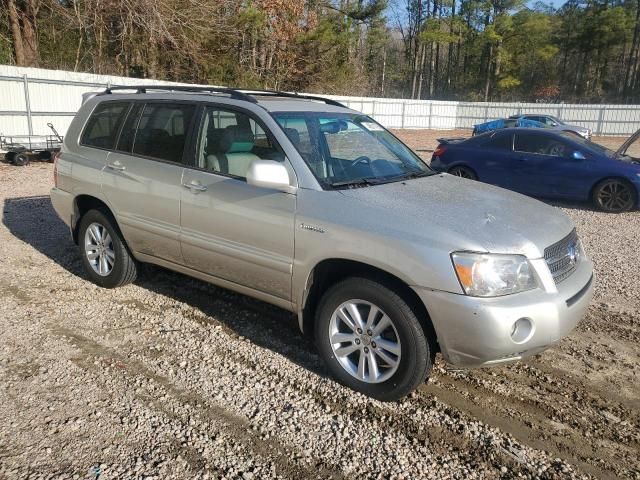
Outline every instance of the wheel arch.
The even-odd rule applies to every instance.
[[[73,241],[78,244],[79,227],[82,217],[89,211],[94,209],[102,211],[106,215],[108,215],[122,236],[122,233],[114,214],[108,204],[104,201],[95,196],[87,194],[81,194],[74,197],[73,210],[73,217],[71,229]]]
[[[304,295],[299,313],[299,319],[300,327],[305,336],[313,337],[315,318],[315,311],[324,292],[333,285],[346,278],[353,277],[363,277],[377,281],[388,287],[403,298],[411,307],[416,309],[416,313],[422,325],[434,351],[439,351],[436,334],[426,306],[414,290],[403,280],[397,276],[381,268],[363,262],[341,258],[327,258],[316,264],[309,274],[305,286]]]

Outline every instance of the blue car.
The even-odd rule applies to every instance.
[[[498,119],[479,124],[474,125],[472,134],[473,136],[500,129],[516,127],[527,128],[548,128],[547,125],[539,121],[525,118],[510,118],[506,119]]]
[[[640,130],[627,140],[617,152],[586,140],[571,132],[537,129],[508,128],[483,134],[466,139],[440,139],[438,148],[433,153],[431,165],[435,170],[492,184],[532,196],[580,201],[590,201],[598,209],[608,212],[622,212],[637,208],[640,189]]]

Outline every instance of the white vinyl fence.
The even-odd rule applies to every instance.
[[[640,128],[640,105],[589,105],[567,104],[511,103],[493,103],[396,99],[361,97],[329,96],[354,109],[370,115],[388,128],[409,129],[442,129],[471,128],[475,124],[519,113],[544,113],[554,115],[567,122],[591,128],[595,135],[626,136]],[[0,135],[47,135],[51,133],[46,123],[52,123],[63,136],[73,116],[81,104],[82,93],[103,90],[106,86],[148,84],[163,85],[178,84],[171,82],[52,70],[6,66],[0,65]]]

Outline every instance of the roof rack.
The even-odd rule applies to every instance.
[[[261,95],[279,97],[292,98],[305,99],[319,101],[323,102],[327,104],[344,108],[349,108],[341,102],[334,100],[319,96],[310,95],[294,93],[279,91],[272,90],[252,89],[238,89],[238,91],[251,94],[253,93]]]
[[[320,96],[302,94],[271,90],[251,89],[238,89],[222,87],[208,87],[181,85],[132,85],[130,86],[122,85],[107,87],[102,94],[110,94],[115,90],[134,90],[138,93],[147,93],[148,90],[165,91],[183,91],[188,92],[219,93],[226,94],[235,99],[247,101],[253,103],[257,103],[257,100],[250,94],[255,94],[267,96],[290,98],[304,99],[324,102],[326,104],[345,108],[349,108],[340,102]]]
[[[232,98],[240,100],[248,101],[252,103],[258,103],[253,97],[235,89],[220,87],[207,87],[193,86],[171,85],[135,85],[129,86],[123,85],[107,87],[102,94],[110,94],[115,90],[134,90],[138,93],[147,93],[148,90],[167,91],[203,92],[228,94]]]

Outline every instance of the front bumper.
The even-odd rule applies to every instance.
[[[436,332],[441,351],[446,360],[452,364],[465,367],[482,367],[521,359],[541,352],[568,334],[583,317],[593,296],[594,282],[592,262],[584,257],[573,274],[557,286],[547,278],[542,282],[544,287],[522,293],[492,298],[481,298],[420,288],[414,288],[427,308]],[[512,338],[514,323],[520,319],[528,319],[532,329],[525,338]]]

